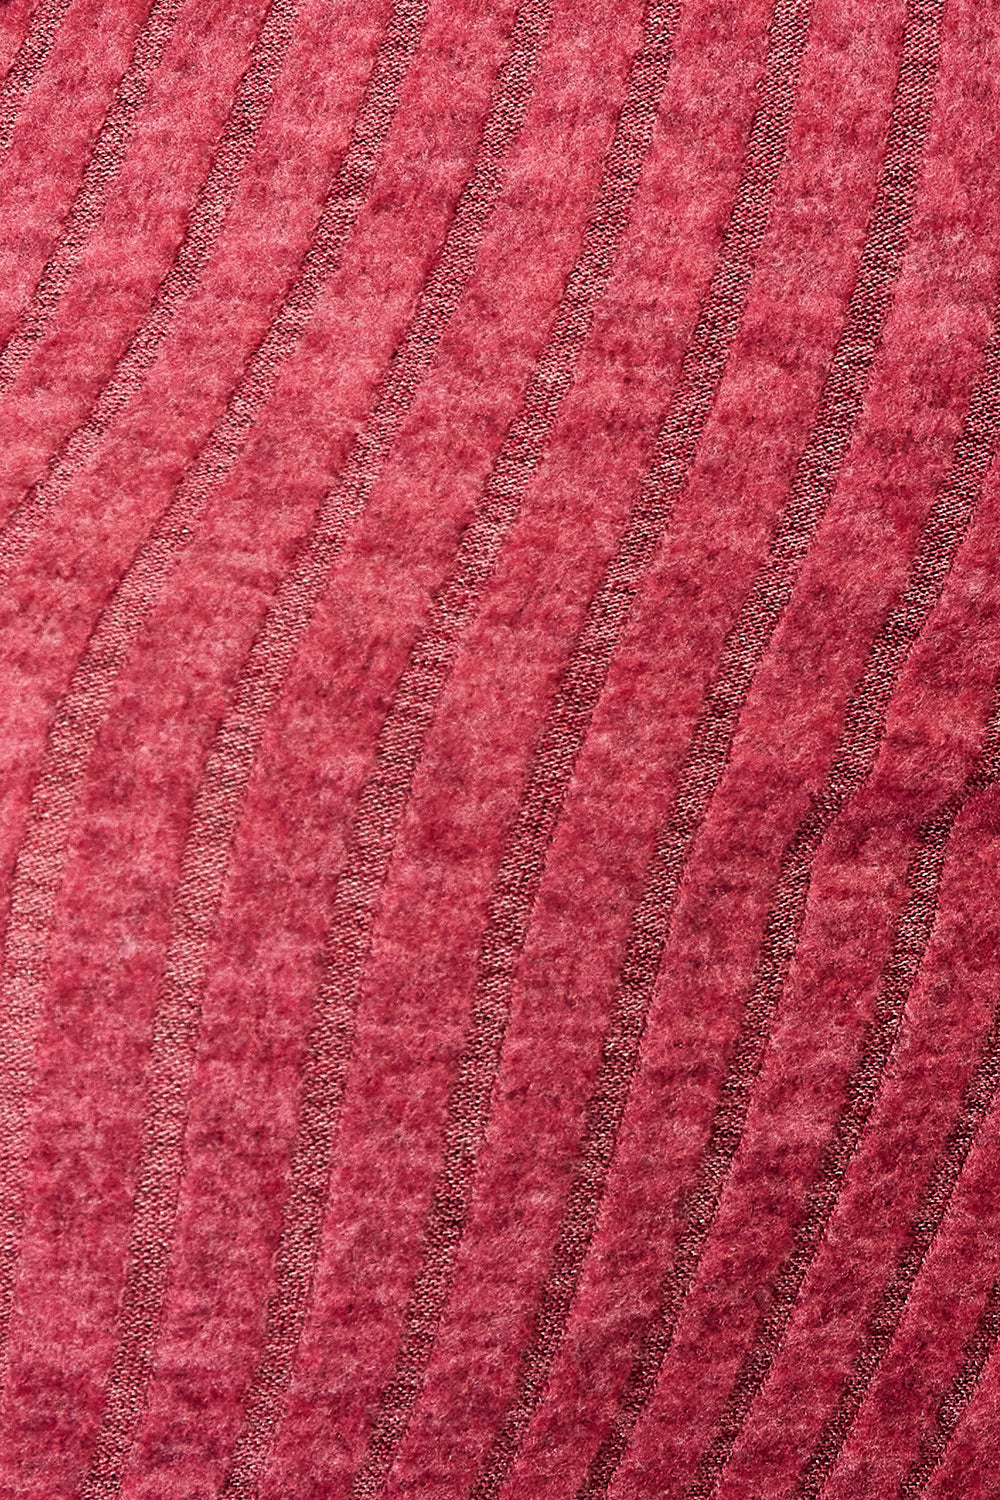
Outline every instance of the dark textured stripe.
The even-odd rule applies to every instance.
[[[847,1083],[845,1104],[833,1128],[791,1248],[772,1283],[766,1316],[762,1316],[734,1381],[716,1435],[700,1458],[695,1479],[688,1491],[689,1500],[706,1500],[714,1493],[748,1415],[773,1366],[807,1274],[816,1257],[847,1172],[879,1096],[886,1070],[897,1042],[908,999],[921,968],[934,926],[943,866],[955,822],[970,799],[991,786],[1000,774],[1000,707],[995,702],[976,764],[961,786],[922,826],[907,870],[909,897],[898,925],[893,949],[882,973],[874,1018],[867,1031],[864,1046]],[[786,850],[782,878],[767,929],[769,934],[779,931],[779,914],[783,912],[789,936],[779,957],[772,942],[757,973],[772,993],[756,991],[751,1005],[755,1030],[767,1029],[801,932],[811,861],[823,835],[854,788],[838,788],[836,772],[844,760],[838,755],[827,787]],[[903,620],[905,601],[889,617],[871,655],[878,661],[888,636],[903,642],[930,610],[924,603],[912,600],[909,629]],[[935,597],[933,565],[921,547],[910,576],[925,578],[925,591]],[[887,696],[884,665],[875,691],[884,706]],[[959,445],[966,462],[979,467],[968,446]],[[951,475],[944,493],[954,490],[958,476]],[[995,401],[997,368],[988,387]]]
[[[31,17],[28,30],[0,87],[0,150],[7,151],[12,143],[14,126],[32,88],[47,60],[57,31],[69,6],[70,0],[42,0]]]
[[[949,1444],[966,1410],[987,1363],[993,1354],[1000,1336],[1000,1281],[995,1281],[991,1287],[975,1330],[966,1344],[960,1366],[950,1386],[941,1398],[934,1426],[923,1439],[919,1452],[900,1484],[898,1500],[915,1500],[923,1494],[930,1479],[943,1460]]]
[[[66,857],[66,844],[87,765],[116,680],[174,564],[191,539],[208,498],[236,463],[286,360],[292,355],[325,287],[339,265],[345,241],[371,189],[375,166],[395,111],[399,88],[417,44],[424,11],[424,0],[397,0],[359,111],[351,139],[294,282],[260,345],[249,359],[215,429],[178,486],[171,503],[135,557],[95,625],[71,681],[56,710],[14,872],[0,990],[0,1341],[5,1351],[23,1215],[24,1121],[32,1086],[34,1036],[47,976],[54,914]],[[166,1268],[154,1252],[148,1262],[132,1266],[123,1310],[122,1339],[117,1356],[97,1456],[84,1493],[93,1499],[117,1494],[120,1470],[141,1405],[147,1369],[146,1346],[153,1328],[142,1334],[131,1315],[159,1285]],[[136,1204],[145,1215],[156,1205],[152,1196]]]
[[[288,51],[296,14],[295,0],[272,0],[255,42],[251,58],[236,90],[233,106],[206,179],[198,193],[178,248],[145,316],[83,421],[63,440],[47,464],[45,475],[29,489],[0,530],[0,588],[5,584],[50,515],[114,421],[140,390],[182,303],[194,293],[224,225],[246,165],[252,153]]]
[[[312,527],[251,648],[204,770],[184,853],[157,1025],[164,1034],[183,1036],[187,1059],[172,1058],[169,1072],[150,1079],[151,1115],[163,1110],[162,1083],[182,1073],[189,1084],[211,941],[223,892],[233,838],[264,725],[352,522],[361,512],[472,273],[487,224],[503,189],[505,160],[522,127],[538,58],[550,25],[549,0],[529,0],[519,9],[493,93],[471,176],[460,194],[440,253],[420,293],[406,331],[389,364],[367,418],[338,479],[323,500]],[[231,1496],[252,1494],[268,1454],[290,1375],[304,1310],[304,1286],[282,1281],[279,1274],[265,1335],[263,1355],[245,1402],[245,1416],[223,1490]]]
[[[793,1492],[795,1500],[810,1500],[822,1492],[834,1468],[873,1379],[894,1340],[917,1277],[946,1216],[957,1183],[982,1124],[994,1106],[1000,1084],[1000,1000],[981,1046],[979,1059],[941,1153],[931,1171],[902,1248],[866,1324],[863,1340],[832,1412],[824,1424],[817,1443],[803,1467]]]
[[[659,93],[668,63],[675,6],[657,3],[648,10],[645,44],[633,64],[626,99],[605,163],[596,202],[579,255],[560,300],[553,325],[517,415],[503,440],[473,519],[462,536],[452,570],[435,596],[430,620],[421,631],[378,737],[373,770],[361,795],[338,885],[305,1069],[299,1129],[277,1259],[277,1280],[269,1311],[269,1341],[278,1356],[257,1373],[260,1410],[274,1410],[300,1335],[320,1246],[333,1140],[352,1052],[357,999],[375,913],[417,761],[456,652],[519,511],[524,488],[539,464],[553,423],[572,381],[597,300],[605,291],[651,137]],[[382,1484],[410,1410],[389,1385],[366,1458],[353,1486],[358,1493],[371,1493]],[[401,1357],[408,1357],[405,1331]]]
[[[551,841],[589,724],[644,575],[690,473],[698,444],[737,332],[785,150],[809,23],[809,4],[778,5],[772,18],[760,103],[749,137],[745,164],[705,306],[685,355],[678,384],[628,523],[590,605],[535,752],[526,787],[494,884],[488,923],[479,955],[479,975],[472,1013],[480,1024],[470,1037],[451,1111],[450,1126],[454,1159],[472,1159],[472,1145],[485,1130],[509,1016],[509,996]],[[505,1482],[532,1414],[540,1400],[562,1330],[523,1355],[519,1388],[476,1479],[473,1494],[492,1497]],[[453,1206],[454,1235],[462,1236],[472,1188],[471,1169],[460,1182],[461,1200]]]
[[[100,221],[108,194],[124,160],[136,117],[146,97],[149,82],[171,34],[183,0],[156,0],[136,38],[127,68],[116,90],[63,228],[34,289],[0,351],[0,393],[8,390],[29,354],[40,341],[82,253],[86,241]]]
[[[597,1081],[588,1104],[580,1158],[529,1345],[523,1355],[517,1404],[544,1380],[563,1333],[600,1208],[622,1116],[636,1069],[648,1010],[667,939],[683,868],[718,785],[750,686],[792,592],[799,570],[831,495],[858,418],[900,268],[933,97],[943,0],[910,0],[883,170],[843,331],[825,381],[819,407],[765,565],[757,577],[729,635],[687,755],[674,808],[661,834],[646,885],[635,911],[624,966],[603,1046]],[[665,1279],[659,1307],[647,1328],[609,1433],[592,1461],[580,1494],[591,1496],[605,1492],[655,1384],[684,1299],[694,1279],[718,1200],[737,1146],[750,1080],[742,1071],[749,1057],[737,1057],[727,1078],[696,1189],[685,1199],[685,1222],[672,1269]]]

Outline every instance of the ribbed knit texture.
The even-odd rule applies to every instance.
[[[996,1500],[1000,1495],[1000,526],[1000,9],[975,0],[8,0],[0,4],[0,921],[0,1498],[78,1500]]]

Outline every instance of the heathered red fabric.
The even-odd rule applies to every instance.
[[[55,1500],[426,1496],[547,1500],[898,1500],[1000,1497],[1000,962],[995,892],[1000,866],[1000,156],[999,9],[977,0],[217,0],[8,0],[0,6],[0,768],[4,928],[0,981],[0,1495]]]

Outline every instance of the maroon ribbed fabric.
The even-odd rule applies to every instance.
[[[1000,82],[1000,10],[971,0],[81,0],[0,3],[0,842],[4,887],[0,998],[0,1496],[92,1500],[514,1500],[996,1500],[1000,1495],[1000,564]]]

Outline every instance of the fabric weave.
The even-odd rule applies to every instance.
[[[1000,11],[962,0],[371,0],[8,0],[0,6],[0,787],[0,1495],[55,1500],[424,1496],[545,1500],[935,1500],[1000,1498],[1000,960],[994,892],[1000,867],[1000,479]]]

